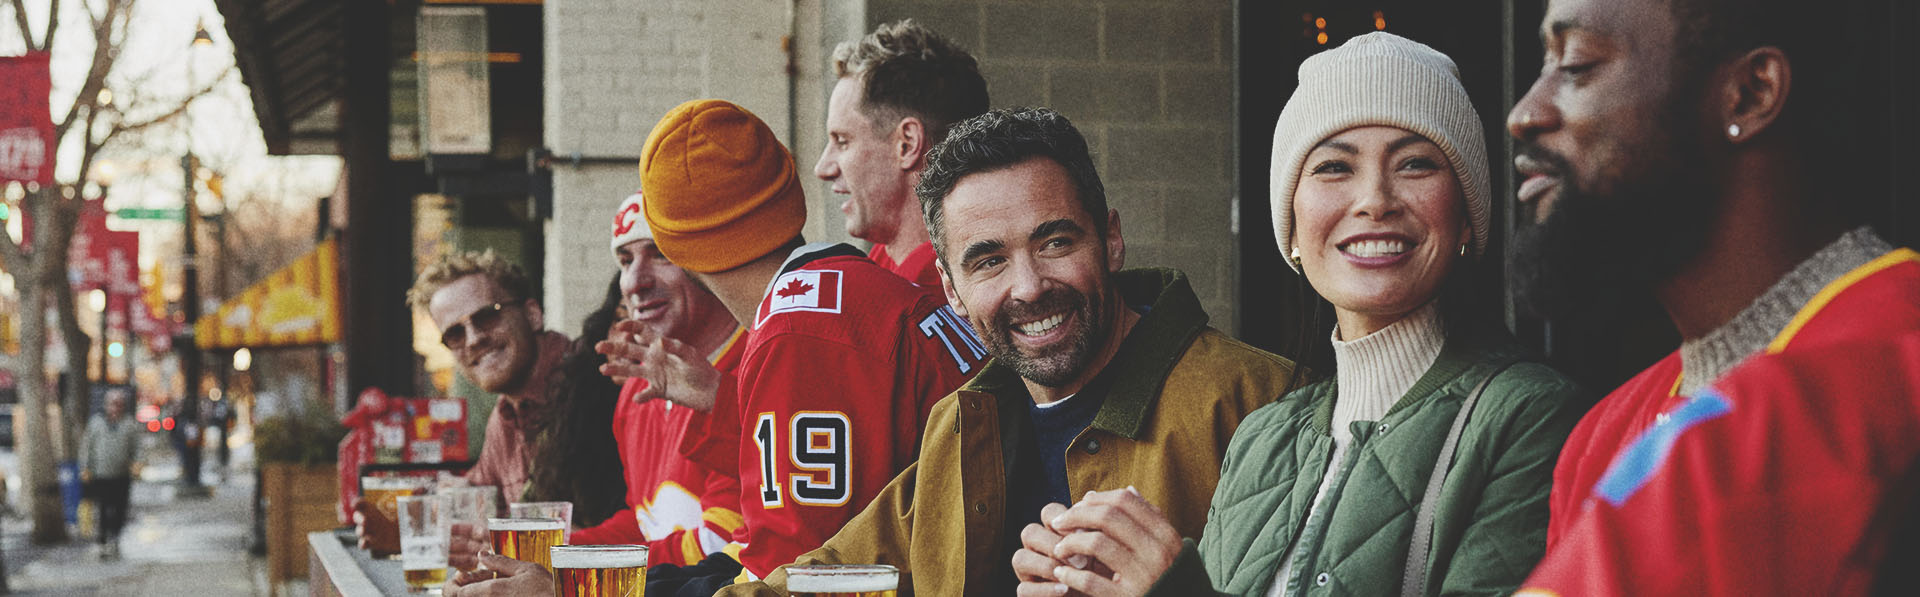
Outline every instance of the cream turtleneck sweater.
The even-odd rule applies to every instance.
[[[1437,360],[1445,341],[1445,332],[1435,305],[1431,302],[1368,336],[1343,342],[1336,327],[1332,340],[1336,365],[1336,395],[1333,408],[1331,431],[1334,446],[1328,465],[1309,511],[1309,519],[1324,515],[1320,509],[1352,442],[1351,424],[1357,421],[1376,421],[1387,413]],[[1271,597],[1286,595],[1287,586],[1294,567],[1299,538],[1283,557],[1274,582],[1266,594]]]

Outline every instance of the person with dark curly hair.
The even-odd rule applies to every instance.
[[[616,322],[623,319],[624,302],[616,274],[602,303],[584,319],[581,337],[573,342],[547,386],[547,398],[554,411],[531,436],[529,488],[514,501],[572,501],[574,526],[582,531],[596,526],[625,508],[624,498],[626,491],[618,448],[610,425],[621,387],[599,371],[608,359],[594,350],[595,343],[608,337]]]

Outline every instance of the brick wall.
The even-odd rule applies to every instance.
[[[715,97],[737,102],[758,114],[785,140],[791,131],[786,54],[780,44],[792,27],[788,0],[548,0],[544,3],[545,49],[545,145],[555,153],[553,214],[545,234],[546,273],[544,302],[550,327],[576,335],[582,318],[598,304],[615,267],[607,245],[612,209],[638,186],[636,166],[646,136],[664,112],[687,100]],[[576,168],[566,159],[577,152],[586,159]]]
[[[810,10],[803,0],[796,21],[802,71],[797,109],[803,165],[810,166],[821,147],[819,133],[832,83],[824,58],[839,41],[856,38],[880,23],[911,17],[966,45],[981,61],[994,107],[1049,106],[1068,116],[1087,136],[1112,207],[1120,211],[1131,266],[1168,266],[1187,272],[1214,325],[1233,334],[1238,321],[1234,303],[1236,246],[1232,225],[1234,155],[1233,65],[1235,61],[1231,4],[1223,0],[1028,1],[1008,0],[829,0]],[[824,184],[811,185],[815,220],[836,240],[845,236]]]
[[[554,217],[547,235],[548,311],[569,332],[597,301],[611,267],[605,246],[607,211],[637,183],[632,166],[645,135],[663,111],[688,98],[721,97],[744,104],[767,120],[793,150],[809,195],[809,221],[803,232],[811,240],[848,241],[836,198],[810,173],[823,145],[825,106],[833,84],[826,60],[835,44],[859,37],[879,23],[911,16],[964,43],[981,59],[995,106],[1054,106],[1086,133],[1113,207],[1120,210],[1131,265],[1175,267],[1188,273],[1215,326],[1232,332],[1238,323],[1233,303],[1236,253],[1232,225],[1234,132],[1231,4],[1223,0],[1028,1],[1018,0],[637,0],[547,0],[547,144],[558,156],[625,157],[628,161],[554,167]],[[794,76],[786,76],[782,36],[793,35]]]

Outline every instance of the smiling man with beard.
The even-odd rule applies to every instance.
[[[1510,113],[1507,126],[1520,145],[1521,201],[1533,204],[1536,224],[1516,238],[1514,275],[1531,307],[1548,315],[1573,316],[1616,293],[1652,293],[1684,338],[1680,348],[1603,399],[1573,432],[1556,467],[1546,556],[1523,595],[1856,594],[1874,588],[1892,529],[1910,523],[1920,442],[1920,253],[1892,246],[1851,218],[1846,182],[1857,173],[1838,166],[1850,142],[1822,117],[1846,107],[1842,45],[1804,26],[1804,3],[1775,0],[1552,0],[1541,28],[1548,67]]]
[[[1058,541],[1038,522],[1085,492],[1130,487],[1164,509],[1183,532],[1199,533],[1228,440],[1244,415],[1282,394],[1292,376],[1292,363],[1229,338],[1209,326],[1184,274],[1166,269],[1127,270],[1119,214],[1109,208],[1083,137],[1064,116],[1047,109],[990,112],[956,124],[948,139],[931,150],[917,191],[931,234],[948,303],[979,331],[994,357],[972,381],[935,405],[924,432],[919,459],[822,547],[800,557],[795,564],[882,563],[902,569],[901,591],[929,595],[1011,595],[1018,582],[1010,560],[1025,539],[1031,543]],[[759,584],[733,587],[723,594],[786,592],[784,567]]]
[[[570,343],[566,335],[544,330],[544,315],[539,303],[530,297],[531,283],[522,269],[490,251],[453,254],[425,269],[407,295],[411,305],[427,312],[441,333],[440,342],[451,351],[457,368],[483,390],[501,395],[486,424],[484,448],[466,477],[474,485],[497,486],[508,501],[518,500],[528,482],[529,430],[538,429],[543,418],[552,414],[548,404],[546,379],[559,365]]]

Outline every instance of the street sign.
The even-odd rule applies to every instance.
[[[153,220],[180,220],[183,209],[177,208],[122,208],[114,211],[113,215],[122,219]]]

